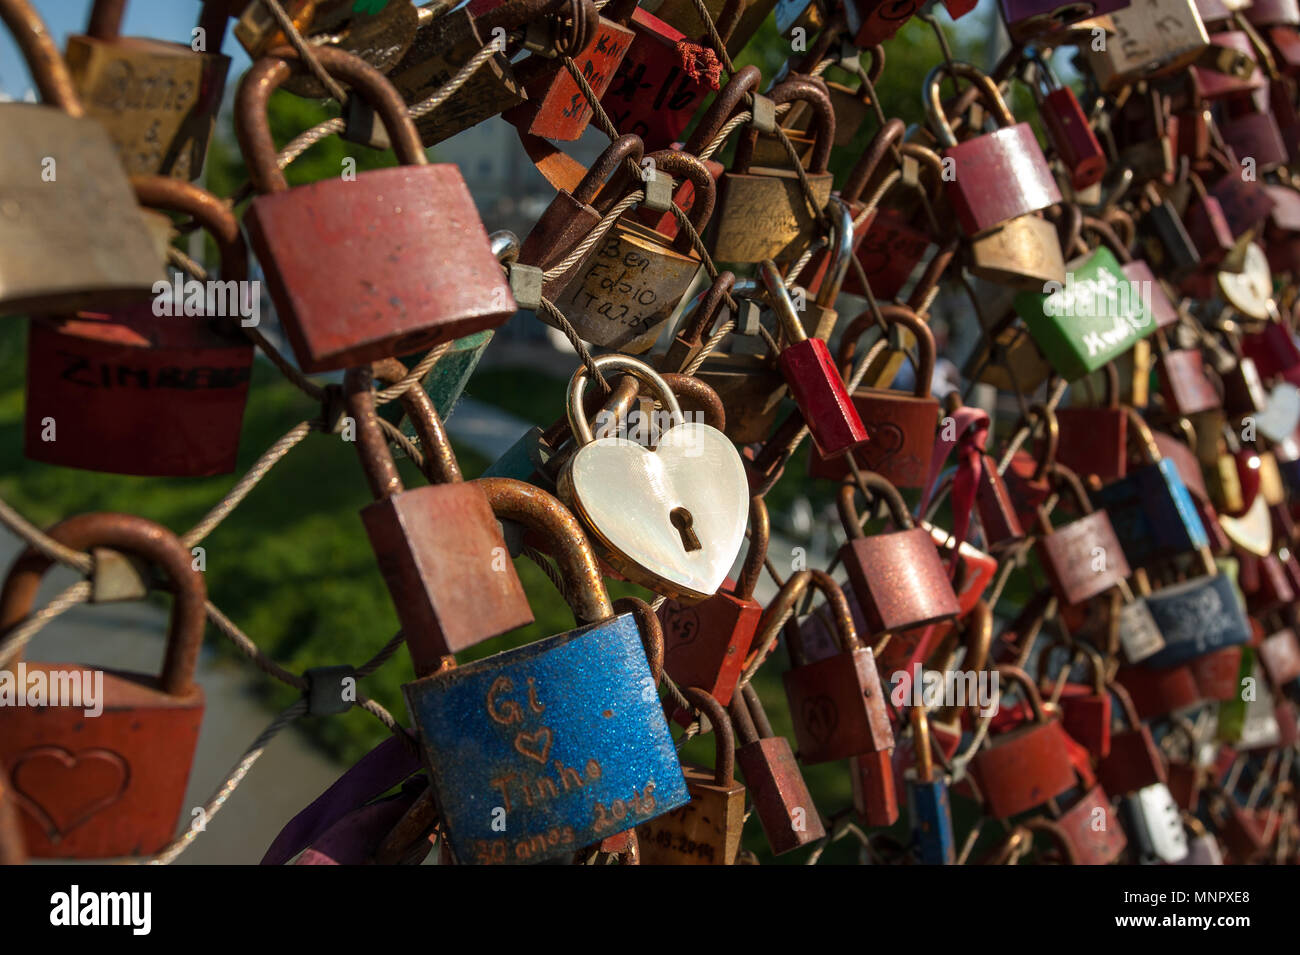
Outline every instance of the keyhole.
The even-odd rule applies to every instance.
[[[670,511],[670,521],[679,532],[684,550],[689,552],[701,549],[701,544],[692,527],[693,517],[686,507],[676,507]]]

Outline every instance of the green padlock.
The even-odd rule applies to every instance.
[[[1244,690],[1230,699],[1220,701],[1218,705],[1217,722],[1217,737],[1221,742],[1236,743],[1242,739],[1247,717],[1248,699]],[[1248,678],[1258,680],[1258,676],[1255,672],[1255,651],[1249,647],[1242,647],[1241,652],[1238,685],[1244,688]]]
[[[1065,283],[1046,282],[1043,292],[1022,292],[1015,297],[1014,306],[1034,340],[1055,370],[1069,381],[1074,381],[1096,370],[1131,349],[1135,343],[1151,334],[1157,328],[1151,313],[1152,291],[1145,282],[1128,280],[1112,252],[1105,248],[1099,248],[1069,264]]]

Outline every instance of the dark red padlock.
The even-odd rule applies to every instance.
[[[1074,660],[1083,655],[1092,681],[1088,684],[1064,683],[1058,704],[1062,715],[1062,726],[1066,733],[1098,759],[1104,758],[1109,754],[1111,745],[1111,698],[1106,686],[1105,666],[1097,652],[1085,644],[1079,644]],[[1042,684],[1049,652],[1045,650],[1040,657],[1039,674]],[[1069,669],[1069,660],[1064,669]]]
[[[1222,399],[1206,375],[1201,351],[1193,349],[1170,349],[1164,346],[1156,361],[1160,382],[1161,392],[1169,412],[1175,415],[1192,415],[1221,407]]]
[[[1006,819],[1053,799],[1076,785],[1074,768],[1067,751],[1059,718],[1047,716],[1036,687],[1022,669],[1006,664],[996,664],[995,671],[1001,680],[1015,682],[1031,707],[1032,719],[1016,728],[990,737],[969,765],[983,796],[987,813],[995,818]]]
[[[1074,606],[1122,584],[1131,572],[1106,510],[1093,510],[1079,477],[1059,463],[1050,470],[1053,485],[1064,495],[1071,497],[1083,516],[1061,527],[1053,527],[1046,509],[1039,507],[1037,553],[1042,567],[1063,606]]]
[[[1068,172],[1073,189],[1082,190],[1100,181],[1104,175],[1107,167],[1106,156],[1074,92],[1070,87],[1061,85],[1045,58],[1036,54],[1033,61],[1038,68],[1038,80],[1045,86],[1044,91],[1034,88],[1039,114],[1048,137],[1058,156]]]
[[[690,606],[670,598],[657,611],[664,629],[665,670],[679,686],[697,686],[705,689],[724,706],[730,703],[763,613],[763,608],[753,597],[754,588],[762,573],[767,554],[770,524],[763,498],[756,496],[751,499],[749,516],[750,538],[747,555],[737,583],[728,582],[712,597]]]
[[[858,486],[849,479],[841,485],[838,500],[839,514],[848,539],[840,552],[840,558],[868,625],[868,635],[874,638],[884,633],[917,628],[955,618],[960,612],[960,606],[931,534],[924,529],[915,526],[897,489],[878,475],[868,472],[862,475],[867,488],[887,505],[896,530],[868,537],[863,535],[854,501]]]
[[[1156,783],[1167,783],[1164,759],[1150,732],[1150,728],[1141,720],[1133,700],[1123,686],[1111,683],[1110,690],[1119,700],[1128,728],[1122,731],[1112,732],[1110,754],[1098,762],[1097,775],[1107,791],[1116,795],[1123,795]]]
[[[910,332],[917,342],[918,364],[915,370],[915,384],[911,394],[882,388],[860,387],[852,393],[852,400],[870,440],[851,453],[860,469],[874,471],[899,488],[920,488],[927,480],[940,412],[938,400],[929,393],[935,360],[934,340],[929,328],[911,309],[900,305],[881,305],[879,310],[886,323],[900,326]],[[812,476],[840,480],[849,472],[848,456],[826,458],[814,452],[810,457],[809,472]],[[841,354],[845,343],[876,324],[872,312],[865,312],[852,322],[841,340]]]
[[[825,342],[821,339],[808,337],[775,263],[770,259],[760,263],[760,278],[788,343],[779,356],[781,371],[800,410],[818,452],[828,456],[839,455],[867,442],[869,438]]]
[[[251,244],[265,272],[267,285],[300,367],[307,372],[338,370],[381,358],[417,352],[436,344],[499,326],[517,311],[514,298],[461,172],[456,164],[430,164],[403,100],[386,78],[359,58],[335,47],[319,46],[314,53],[326,70],[369,102],[383,120],[402,166],[359,173],[354,181],[330,179],[290,189],[280,168],[265,112],[271,93],[302,66],[288,47],[255,62],[241,81],[236,101],[236,131],[257,195],[243,218]]]
[[[790,649],[794,667],[782,675],[801,761],[810,765],[893,748],[894,740],[888,708],[873,653],[860,642],[844,597],[832,578],[822,570],[800,571],[805,586],[817,589],[832,606],[842,652],[814,662],[805,660],[795,626],[786,631],[793,638]]]
[[[186,283],[180,273],[153,302],[102,313],[82,312],[72,317],[33,318],[28,337],[24,451],[28,458],[53,464],[113,473],[171,477],[225,474],[234,471],[253,360],[253,347],[239,326],[257,323],[261,303],[248,283],[247,253],[237,221],[226,203],[197,186],[174,178],[144,177],[131,180],[138,200],[145,206],[189,214],[214,237],[221,259],[220,281]],[[196,290],[202,304],[191,310]]]
[[[1300,677],[1300,644],[1293,629],[1285,628],[1274,633],[1264,639],[1258,649],[1259,658],[1270,681],[1274,686],[1280,688]]]

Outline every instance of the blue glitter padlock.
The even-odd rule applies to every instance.
[[[528,863],[569,853],[685,804],[690,798],[654,683],[636,620],[631,614],[614,615],[589,546],[571,513],[545,491],[508,478],[481,481],[498,517],[521,521],[548,536],[548,549],[560,563],[579,625],[577,629],[408,683],[402,688],[419,738],[447,840],[462,864]]]

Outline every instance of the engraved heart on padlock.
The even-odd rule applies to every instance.
[[[838,725],[838,710],[833,700],[827,694],[805,699],[802,704],[801,713],[805,726],[812,737],[818,742],[824,745],[830,740]]]
[[[560,482],[560,491],[592,533],[593,540],[612,567],[632,581],[678,599],[705,599],[718,591],[744,543],[749,504],[748,485],[741,459],[729,439],[720,431],[702,423],[689,422],[666,429],[657,448],[652,451],[627,438],[603,437],[578,449]]]
[[[129,767],[121,755],[108,749],[94,748],[73,752],[62,746],[37,746],[23,753],[14,761],[11,773],[13,790],[18,801],[41,825],[50,841],[56,843],[97,814],[118,802],[124,794],[130,779]]]
[[[872,466],[886,461],[904,446],[904,433],[895,423],[885,421],[864,422],[864,427],[870,440],[868,444],[859,448],[857,452],[867,459]]]

